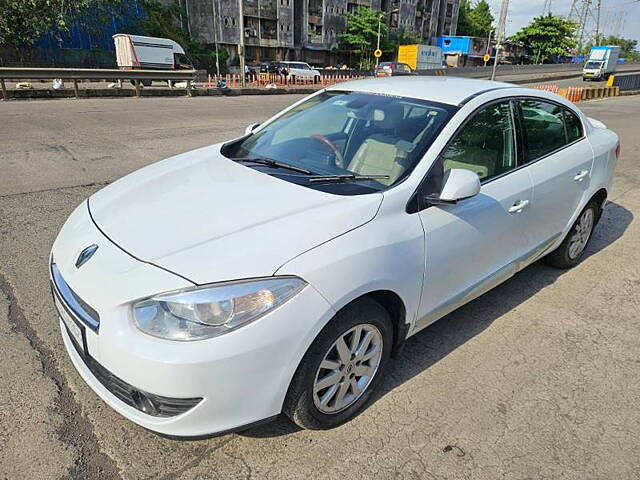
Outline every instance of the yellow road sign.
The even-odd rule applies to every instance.
[[[485,63],[489,61],[491,57],[490,56],[488,53],[486,53],[483,58],[483,59]]]
[[[380,58],[382,55],[382,51],[381,49],[377,49],[374,51],[374,55],[376,58]]]

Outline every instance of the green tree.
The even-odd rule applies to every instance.
[[[75,19],[90,12],[103,14],[111,11],[116,12],[122,6],[123,0],[76,0],[72,1],[62,0],[4,0],[0,8],[0,44],[4,44],[12,48],[19,53],[21,47],[29,48],[45,33],[62,34],[68,32],[71,25]]]
[[[381,39],[386,38],[388,30],[383,12],[373,10],[366,7],[362,7],[355,13],[346,13],[347,21],[346,32],[340,35],[340,41],[342,48],[349,50],[356,54],[358,61],[359,69],[371,69],[375,62],[373,55],[377,42],[379,22],[381,18],[380,27],[380,35]]]
[[[473,6],[470,0],[461,0],[459,9],[457,29],[457,34],[460,35],[480,37],[486,37],[493,28],[494,17],[492,16],[489,5],[485,0],[480,0]]]
[[[550,61],[555,57],[560,57],[570,55],[572,50],[576,48],[576,43],[573,38],[573,34],[575,30],[575,25],[561,17],[550,14],[534,18],[531,23],[523,28],[510,38],[511,41],[520,42],[527,46],[531,51],[534,56],[536,63],[541,62]]]

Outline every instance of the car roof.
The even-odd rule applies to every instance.
[[[455,105],[459,105],[472,97],[487,91],[505,88],[523,88],[516,85],[502,82],[457,77],[439,76],[397,76],[395,77],[374,77],[341,83],[328,88],[328,90],[344,90],[400,96]]]

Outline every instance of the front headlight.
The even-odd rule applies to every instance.
[[[142,331],[150,335],[170,340],[185,341],[199,340],[218,336],[233,330],[259,318],[266,313],[284,303],[303,289],[306,283],[297,277],[274,277],[264,279],[232,282],[180,290],[159,295],[138,302],[133,305],[133,315],[136,326]]]

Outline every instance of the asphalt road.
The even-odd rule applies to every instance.
[[[239,134],[246,124],[261,120],[298,97],[278,96],[230,98],[180,98],[23,101],[0,104],[0,353],[0,479],[95,478],[160,478],[199,479],[219,478],[480,479],[640,479],[640,409],[640,322],[640,228],[635,217],[640,215],[640,139],[637,134],[640,97],[612,98],[579,105],[590,115],[602,120],[621,135],[623,150],[609,204],[583,262],[571,271],[559,271],[538,263],[412,338],[384,383],[383,391],[360,417],[337,429],[325,432],[299,431],[285,420],[236,434],[190,442],[163,439],[125,420],[104,404],[79,378],[64,350],[48,288],[47,255],[56,233],[73,208],[101,186],[133,170],[167,156]]]

